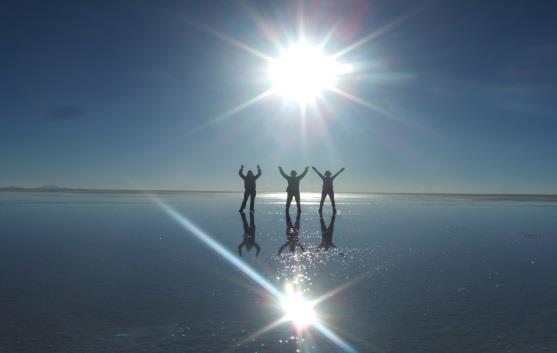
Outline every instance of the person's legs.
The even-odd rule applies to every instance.
[[[246,191],[244,192],[244,196],[241,206],[240,211],[243,211],[245,208],[247,200],[249,196],[250,195],[248,191]]]
[[[319,209],[319,213],[322,213],[322,210],[324,202],[325,199],[327,194],[324,192],[322,192],[320,203]]]
[[[300,201],[300,194],[299,192],[294,195],[295,198],[298,211],[299,212],[301,212]]]
[[[336,206],[334,196],[334,192],[330,190],[328,194],[332,204],[334,214],[335,212],[336,214]]]
[[[250,194],[251,199],[250,200],[250,211],[254,211],[254,204],[256,193],[255,191]]]
[[[292,199],[294,195],[292,193],[288,193],[287,196],[286,208],[289,209]]]

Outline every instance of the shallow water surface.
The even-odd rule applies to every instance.
[[[294,207],[288,219],[284,214],[284,193],[258,195],[255,216],[238,214],[241,194],[181,193],[159,195],[71,193],[5,193],[0,193],[0,352],[297,352],[332,352],[352,349],[359,352],[557,352],[557,202],[551,198],[531,198],[412,195],[337,195],[339,213],[333,218],[328,204],[321,220],[317,212],[318,196],[311,194],[302,195],[302,212],[298,220]],[[287,282],[309,300],[319,300],[315,307],[318,322],[346,344],[340,346],[311,325],[300,332],[289,322],[278,322],[285,314],[272,291],[284,293]],[[268,282],[272,289],[260,286]]]

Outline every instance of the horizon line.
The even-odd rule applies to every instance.
[[[33,187],[26,187],[9,186],[5,187],[0,187],[0,192],[36,192],[55,193],[59,192],[78,193],[165,193],[242,193],[242,190],[197,190],[175,189],[137,189],[115,188],[81,188],[49,186]],[[475,192],[406,192],[384,191],[336,191],[340,194],[359,194],[398,195],[426,195],[481,196],[536,196],[557,197],[557,193],[497,193]],[[272,190],[264,190],[260,193],[279,193],[286,191]],[[318,191],[306,191],[309,193],[321,193]]]

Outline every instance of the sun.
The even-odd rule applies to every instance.
[[[319,47],[312,46],[301,43],[290,46],[283,50],[278,58],[272,60],[268,68],[268,75],[272,85],[272,92],[292,101],[305,102],[313,100],[321,95],[323,91],[333,88],[338,78],[343,72],[345,68],[332,57],[327,56]]]

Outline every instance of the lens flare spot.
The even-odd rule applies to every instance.
[[[287,285],[286,290],[286,294],[281,302],[281,306],[285,313],[285,319],[292,322],[292,323],[298,330],[302,330],[317,323],[317,316],[314,309],[314,303],[305,299],[302,293],[293,290],[292,287]]]

